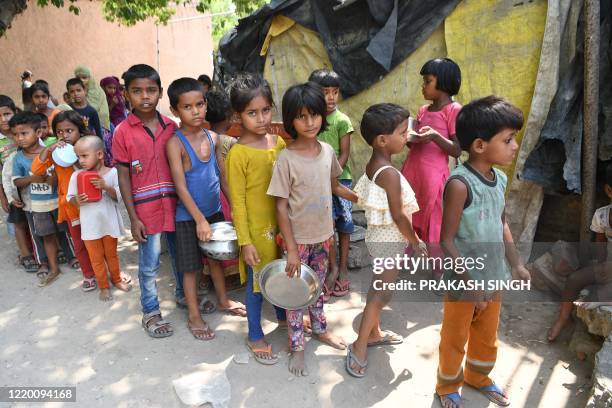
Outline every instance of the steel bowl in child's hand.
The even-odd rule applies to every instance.
[[[293,277],[288,277],[285,270],[287,261],[283,259],[279,259],[271,262],[265,265],[259,274],[259,282],[262,295],[271,303],[279,307],[289,310],[296,310],[305,308],[317,301],[321,293],[321,283],[313,269],[306,265],[301,264],[301,270]]]
[[[239,258],[239,249],[236,232],[231,222],[218,222],[210,225],[212,232],[212,238],[208,241],[199,241],[199,246],[205,256],[217,260],[227,260]]]

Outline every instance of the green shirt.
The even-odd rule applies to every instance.
[[[17,150],[17,146],[14,141],[10,138],[0,133],[0,168],[11,154]]]
[[[57,137],[50,135],[45,139],[41,141],[44,143],[45,147],[48,147],[53,144],[57,142]]]
[[[318,139],[331,145],[334,150],[337,157],[340,155],[340,141],[342,137],[354,131],[354,129],[348,116],[336,109],[335,111],[327,115],[328,128],[323,132],[318,135]],[[348,162],[343,166],[343,171],[338,179],[352,180],[351,170]]]

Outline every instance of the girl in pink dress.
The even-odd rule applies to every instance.
[[[413,227],[418,236],[430,245],[439,243],[442,218],[442,195],[444,186],[449,174],[448,156],[459,157],[461,153],[460,145],[455,136],[455,123],[457,115],[461,108],[460,104],[452,100],[452,96],[459,92],[461,81],[461,74],[459,66],[449,58],[438,58],[426,62],[419,73],[423,78],[422,93],[425,99],[433,102],[419,109],[409,140],[410,151],[402,169],[402,173],[413,188],[420,210],[413,214]],[[433,256],[437,252],[432,248],[431,252]]]

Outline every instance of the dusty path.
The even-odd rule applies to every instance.
[[[344,371],[344,353],[311,341],[307,343],[307,362],[311,376],[293,379],[287,370],[287,356],[284,352],[278,365],[266,368],[251,359],[247,365],[239,365],[232,361],[233,354],[245,352],[246,320],[217,313],[208,318],[216,332],[216,341],[197,342],[186,329],[186,313],[174,306],[168,259],[164,256],[159,285],[164,316],[174,323],[175,335],[166,339],[151,339],[142,331],[138,288],[127,294],[114,292],[115,301],[109,305],[98,301],[96,292],[83,293],[80,288],[80,274],[64,266],[61,277],[49,287],[41,289],[36,286],[36,278],[14,265],[15,249],[6,234],[6,227],[0,224],[0,273],[3,283],[0,287],[0,386],[13,385],[77,385],[77,404],[46,404],[52,406],[114,407],[165,407],[182,406],[171,385],[172,380],[198,370],[225,369],[231,385],[230,407],[275,407],[291,405],[297,407],[424,407],[439,406],[433,398],[442,303],[409,303],[395,300],[383,314],[383,326],[407,337],[402,345],[371,350],[367,378],[355,380]],[[592,363],[577,361],[567,348],[567,340],[551,345],[544,344],[546,329],[556,307],[550,304],[507,304],[503,310],[498,363],[492,374],[498,383],[508,387],[515,407],[583,407],[587,399]],[[327,308],[329,327],[348,341],[353,341],[362,308],[361,297],[354,292],[348,298],[333,301]],[[286,349],[286,332],[275,328],[271,306],[264,309],[266,319],[264,328],[276,351]],[[124,240],[121,244],[122,266],[136,278],[136,245]],[[488,400],[468,388],[463,394],[466,407],[487,407]],[[242,299],[245,292],[236,290],[231,296]]]

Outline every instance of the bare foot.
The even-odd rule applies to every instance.
[[[334,348],[341,350],[345,350],[347,346],[343,339],[328,332],[324,332],[319,334],[313,333],[313,338],[314,338]]]
[[[214,332],[210,328],[208,324],[198,316],[193,318],[189,318],[187,325],[192,334],[196,339],[205,341],[212,340],[215,336]]]
[[[571,323],[571,319],[570,318],[564,319],[559,318],[550,329],[548,332],[548,339],[547,337],[548,342],[554,342],[561,333],[565,327],[566,327]]]
[[[298,377],[304,376],[308,376],[308,372],[307,372],[305,364],[304,351],[302,350],[300,351],[296,351],[292,352],[290,356],[288,365],[289,371]]]
[[[113,299],[110,289],[106,288],[107,289],[100,289],[99,299],[104,302],[105,302],[109,301]]]
[[[116,286],[114,287],[120,290],[125,292],[129,292],[132,288],[132,285],[127,283],[123,281],[121,281],[112,285]]]

